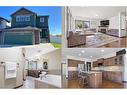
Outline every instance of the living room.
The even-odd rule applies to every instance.
[[[63,25],[65,25],[65,27],[63,27],[63,31],[66,33],[63,33],[64,37],[63,38],[63,47],[70,47],[68,48],[77,47],[87,47],[85,48],[92,47],[126,47],[126,8],[124,7],[110,7],[112,6],[102,7],[76,7],[72,6],[74,7],[64,7],[63,12],[64,16],[63,21],[64,19]]]

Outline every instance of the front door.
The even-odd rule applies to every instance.
[[[42,31],[40,33],[41,39],[43,44],[45,42],[49,42],[50,40],[49,36],[50,36],[48,29],[42,29]]]

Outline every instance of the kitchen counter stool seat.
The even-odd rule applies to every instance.
[[[86,85],[87,87],[89,83],[88,76],[88,75],[83,76],[85,75],[81,76],[80,75],[79,82],[79,86],[82,88],[86,87]]]

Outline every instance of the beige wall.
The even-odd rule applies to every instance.
[[[23,81],[23,64],[22,59],[23,61],[22,53],[22,49],[20,48],[1,48],[0,51],[0,62],[5,62],[6,65],[6,62],[12,62],[19,63],[19,68],[17,68],[17,77],[15,79],[11,80],[12,79],[4,80],[4,84],[7,84],[3,86],[6,88],[12,88],[16,87],[20,85],[22,85]],[[3,69],[1,66],[1,71],[2,69],[1,73],[5,74],[4,69],[3,70],[4,66],[3,65]],[[1,76],[3,77],[0,77],[0,82],[2,82],[5,76]]]
[[[119,29],[119,16],[118,15],[110,18],[109,17],[110,22],[109,29]]]
[[[95,29],[93,28],[98,29],[98,26],[100,26],[100,21],[101,19],[88,18],[84,17],[74,17],[76,21],[77,20],[88,21],[90,21],[90,28],[92,28]]]
[[[67,7],[63,7],[62,10],[62,47],[65,48],[67,47],[67,20],[66,22],[67,17],[66,13],[67,11]]]
[[[42,55],[40,60],[38,64],[41,64],[39,65],[38,65],[40,69],[42,67],[43,69],[43,63],[46,58],[48,61],[48,70],[53,72],[50,73],[53,73],[60,73],[61,69],[61,49],[56,49],[58,50],[55,50],[46,54]],[[58,72],[58,71],[59,71],[60,72]]]
[[[1,71],[0,76],[0,88],[4,88],[4,77],[3,79],[4,76],[4,72],[3,74],[4,68],[4,67],[1,63],[0,65],[0,73]]]

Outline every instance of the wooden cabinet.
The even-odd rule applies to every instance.
[[[119,64],[118,61],[118,60],[117,56],[113,56],[115,57],[111,57],[111,60],[112,64],[110,65],[115,66]]]
[[[106,58],[104,61],[103,67],[104,66],[113,66],[122,65],[123,63],[123,59],[122,58],[124,57],[120,56],[113,56],[115,57]]]
[[[117,65],[123,65],[124,61],[123,60],[123,55],[118,55],[117,58]]]
[[[108,59],[109,61],[108,66],[113,66],[114,64],[114,57],[112,57]]]
[[[95,73],[89,74],[89,86],[93,88],[97,88],[102,86],[102,73],[101,72],[99,73]]]
[[[68,67],[77,67],[79,63],[80,64],[84,64],[84,61],[75,60],[69,59],[68,60]]]
[[[77,67],[78,63],[77,64],[75,60],[68,59],[68,67]]]
[[[104,59],[105,58],[101,58],[97,60],[97,63],[102,63],[103,65]]]
[[[68,59],[68,68],[74,68],[71,70],[68,69],[68,79],[77,79],[78,75],[78,73],[77,69],[73,69],[75,68],[78,68],[78,64],[84,64],[84,61],[75,60],[71,59]]]
[[[100,67],[98,66],[103,65],[104,61],[104,58],[100,58],[102,59],[98,59],[98,60],[93,62],[93,67]]]
[[[42,71],[40,70],[28,70],[28,76],[33,76],[31,77],[39,78],[39,74],[40,75]]]
[[[96,61],[93,62],[93,67],[98,67],[98,62]]]
[[[104,62],[103,66],[109,66],[110,62],[109,58],[108,58],[104,60]]]
[[[100,63],[104,66],[112,66],[123,65],[123,55],[120,55],[116,56],[104,59],[103,58],[99,59],[98,60],[93,62],[93,67],[98,67],[99,65],[98,64]]]
[[[102,75],[103,73],[102,77],[103,75],[103,79],[108,80],[119,83],[122,83],[122,72],[116,71],[103,71]]]

